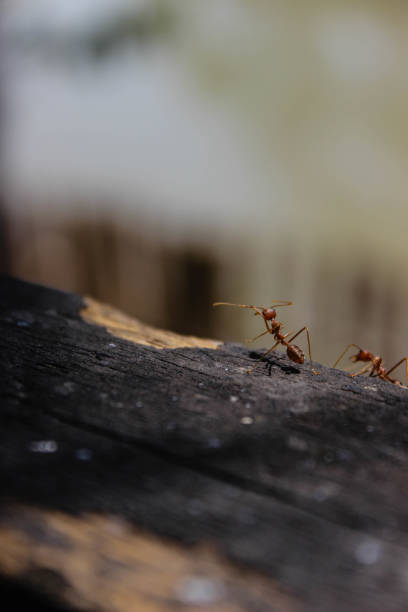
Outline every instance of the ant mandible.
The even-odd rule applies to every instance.
[[[362,369],[349,375],[352,377],[363,374],[371,368],[369,376],[378,377],[400,386],[404,386],[401,382],[390,377],[389,374],[405,361],[406,363],[406,377],[408,383],[408,357],[404,357],[391,368],[387,370],[383,365],[383,357],[377,356],[366,350],[360,348],[357,344],[351,343],[344,350],[333,365],[334,369],[346,353],[350,347],[354,346],[359,352],[355,355],[351,356],[350,359],[355,363],[360,361],[363,362],[368,362]]]
[[[285,339],[294,332],[290,332],[284,335],[280,332],[284,324],[276,320],[277,313],[275,307],[288,306],[294,304],[291,301],[277,300],[269,307],[230,303],[226,302],[215,302],[212,306],[234,306],[255,310],[254,314],[262,317],[267,330],[247,342],[252,342],[268,333],[272,335],[276,342],[269,350],[260,357],[257,361],[261,361],[280,344],[286,347],[287,356],[294,362],[298,364],[303,364],[305,360],[304,354],[301,348],[291,342],[300,334],[305,331],[307,336],[309,359],[313,374],[320,373],[312,368],[312,361],[309,331],[306,325],[303,327],[290,338],[287,340]],[[257,365],[247,370],[247,373],[252,372]]]

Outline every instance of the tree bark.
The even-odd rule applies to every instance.
[[[1,351],[0,356],[1,435],[0,589],[26,601],[42,596],[43,609],[123,611],[142,610],[183,610],[376,611],[399,612],[408,606],[408,518],[406,494],[408,431],[407,390],[377,379],[361,377],[351,378],[344,372],[318,365],[320,376],[315,376],[308,365],[294,365],[284,354],[274,353],[249,376],[245,371],[257,355],[239,344],[226,344],[154,330],[93,300],[4,277],[0,282]]]

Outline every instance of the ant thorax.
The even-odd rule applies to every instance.
[[[271,323],[272,332],[275,333],[275,334],[280,332],[281,326],[282,324],[275,320],[272,320]]]

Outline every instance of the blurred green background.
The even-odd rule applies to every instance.
[[[408,4],[402,1],[238,0],[2,0],[1,39],[0,115],[2,139],[0,214],[2,271],[72,291],[78,291],[115,305],[147,322],[177,331],[241,342],[262,330],[259,320],[243,310],[210,308],[215,300],[267,305],[273,299],[292,299],[296,305],[279,310],[280,319],[295,331],[306,324],[310,327],[313,357],[330,365],[349,341],[382,355],[390,366],[408,353],[408,279],[405,269],[407,245],[408,137]]]

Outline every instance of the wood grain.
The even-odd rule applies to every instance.
[[[173,332],[162,330],[142,323],[136,319],[127,315],[108,305],[99,302],[89,297],[85,297],[85,305],[81,310],[80,314],[83,319],[89,323],[103,326],[110,334],[136,343],[161,349],[166,348],[194,347],[210,348],[217,349],[222,343],[219,341],[178,334]]]
[[[137,530],[128,522],[113,516],[88,515],[77,517],[63,513],[18,506],[11,506],[3,509],[0,533],[2,552],[0,558],[0,572],[16,579],[30,582],[50,596],[64,601],[79,610],[97,609],[106,612],[138,611],[153,612],[172,611],[179,608],[187,611],[199,608],[204,612],[239,612],[249,609],[270,609],[269,602],[289,612],[300,610],[300,603],[293,600],[272,581],[247,570],[236,568],[218,557],[212,548],[202,546],[186,548]]]
[[[128,611],[131,597],[142,609],[185,609],[178,584],[203,572],[210,582],[195,586],[212,585],[209,592],[226,594],[215,609],[328,611],[401,612],[408,602],[408,510],[406,500],[408,430],[407,391],[378,379],[350,378],[346,373],[319,365],[320,376],[313,376],[308,366],[294,366],[283,354],[275,354],[249,377],[245,371],[257,355],[241,345],[165,348],[112,335],[109,310],[99,318],[84,320],[85,300],[81,297],[12,279],[0,280],[0,383],[1,415],[0,440],[0,573],[44,594],[51,583],[49,598],[54,606],[70,605],[72,609],[103,609],[104,603]],[[107,573],[105,559],[114,560],[115,570]],[[124,532],[110,533],[113,525],[124,526]],[[150,569],[140,569],[143,557]]]

